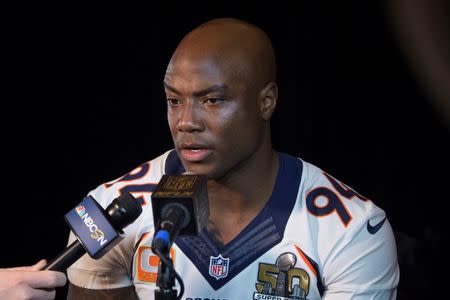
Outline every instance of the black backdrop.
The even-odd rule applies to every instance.
[[[443,243],[444,203],[448,198],[445,188],[448,163],[448,130],[410,70],[397,46],[380,1],[305,1],[290,5],[276,3],[270,5],[224,2],[201,6],[190,3],[137,7],[112,6],[80,7],[42,6],[4,7],[1,11],[4,46],[2,50],[2,140],[3,174],[1,267],[32,264],[41,258],[51,259],[65,247],[68,230],[62,216],[99,184],[116,178],[173,146],[167,126],[162,80],[166,65],[174,48],[185,33],[202,22],[214,17],[239,17],[259,25],[272,37],[278,57],[279,106],[273,118],[273,141],[276,149],[296,155],[324,169],[384,208],[399,239],[402,271],[400,296],[409,299],[422,297],[437,278],[432,272],[431,265]]]

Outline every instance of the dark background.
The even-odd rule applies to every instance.
[[[162,79],[172,52],[181,38],[197,25],[214,17],[239,17],[258,25],[272,37],[278,58],[279,106],[273,118],[273,141],[276,149],[296,155],[320,167],[371,199],[386,211],[398,238],[401,273],[399,299],[418,299],[442,290],[438,276],[433,273],[432,263],[443,254],[445,204],[448,200],[448,128],[422,86],[413,75],[395,38],[382,1],[303,1],[289,5],[278,1],[269,5],[231,2],[203,5],[170,3],[146,7],[116,6],[77,7],[37,6],[3,7],[1,11],[2,27],[2,109],[3,189],[1,227],[3,232],[0,267],[34,264],[41,258],[52,259],[66,246],[68,230],[62,216],[99,184],[117,178],[173,146],[167,125]],[[64,288],[57,293],[62,298]]]

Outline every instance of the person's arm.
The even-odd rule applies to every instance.
[[[39,270],[47,264],[46,260],[42,260],[34,265],[25,267],[9,268],[0,269],[0,299],[54,299],[56,294],[55,288],[64,286],[66,282],[66,278],[65,273],[53,271],[41,271]]]
[[[82,288],[70,283],[68,291],[67,300],[78,300],[101,299],[128,299],[132,300],[134,299],[138,299],[137,295],[135,291],[134,286],[130,286],[121,288],[109,289],[90,289]]]
[[[396,299],[396,290],[399,279],[399,269],[397,261],[396,244],[392,229],[388,221],[385,216],[377,216],[362,222],[361,226],[356,227],[349,242],[344,241],[347,237],[343,237],[342,245],[335,247],[339,250],[335,253],[324,271],[327,277],[325,281],[326,289],[323,299],[331,300],[352,299]]]

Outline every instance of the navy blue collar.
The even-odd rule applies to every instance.
[[[301,179],[303,166],[299,159],[287,154],[278,152],[279,168],[274,189],[272,195],[262,210],[244,229],[236,238],[224,246],[218,245],[205,229],[197,236],[180,236],[175,239],[175,243],[185,254],[209,283],[213,289],[217,290],[224,285],[259,257],[279,243],[283,238],[286,225],[295,203]],[[229,259],[228,265],[227,276],[217,279],[209,274],[211,257],[215,258],[220,256],[225,259]],[[172,151],[167,158],[165,168],[166,174],[182,174],[184,169],[175,151]]]

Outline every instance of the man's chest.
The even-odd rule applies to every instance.
[[[184,245],[182,249],[176,242],[172,248],[171,255],[175,268],[183,280],[185,287],[184,299],[320,299],[321,282],[317,265],[312,258],[305,254],[299,246],[300,243],[282,241],[270,247],[263,253],[255,255],[258,251],[257,241],[231,249],[211,250],[212,245],[205,245],[195,239],[184,243],[189,243],[189,248]],[[137,249],[133,265],[133,279],[139,294],[150,296],[157,289],[156,282],[159,260],[151,251],[150,246],[144,243]]]

